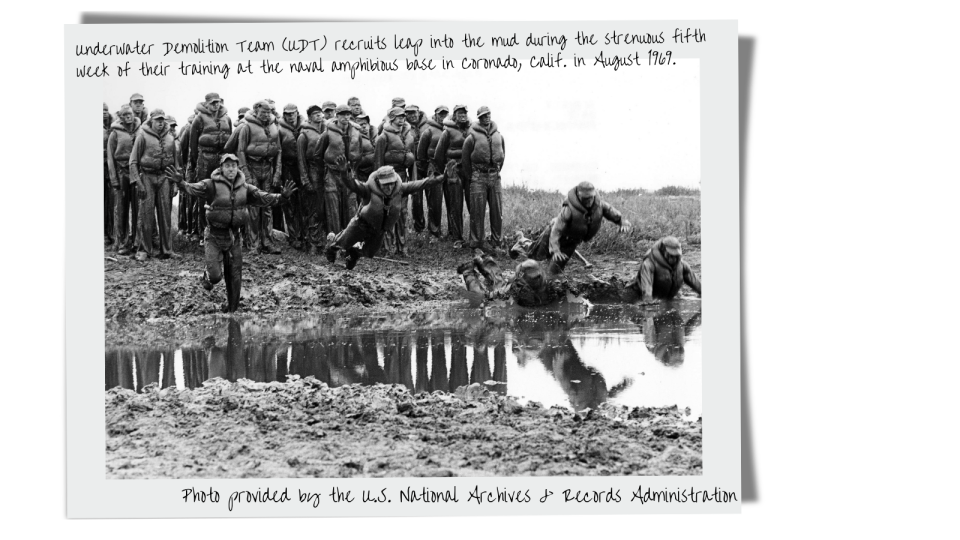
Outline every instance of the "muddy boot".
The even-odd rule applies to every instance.
[[[346,270],[352,270],[356,266],[358,262],[361,257],[361,251],[355,247],[348,248],[347,251]]]
[[[199,281],[201,286],[207,291],[211,291],[213,288],[213,284],[209,280],[206,272],[204,272]]]
[[[501,283],[500,273],[501,273],[500,269],[496,261],[491,256],[485,256],[481,258],[474,260],[475,266],[481,275],[485,278],[487,286],[491,289],[500,287]]]

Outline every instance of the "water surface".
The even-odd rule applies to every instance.
[[[702,414],[700,300],[680,300],[649,308],[601,305],[588,308],[574,304],[555,310],[494,309],[356,316],[331,315],[292,319],[254,320],[226,320],[196,345],[137,349],[106,347],[106,388],[121,387],[138,390],[151,383],[165,387],[194,388],[215,376],[234,381],[244,378],[260,382],[285,381],[288,375],[312,376],[332,386],[351,384],[401,384],[414,392],[453,391],[460,386],[478,382],[493,391],[552,405],[560,405],[580,410],[607,402],[630,406],[672,406],[689,409],[694,418]]]

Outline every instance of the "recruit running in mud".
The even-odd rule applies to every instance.
[[[436,105],[431,116],[402,97],[392,99],[383,116],[369,116],[358,97],[303,108],[291,102],[280,110],[273,99],[262,99],[231,116],[220,93],[209,92],[195,105],[181,128],[165,108],[148,108],[145,96],[137,92],[117,108],[103,104],[104,211],[104,245],[113,257],[129,257],[147,266],[199,249],[204,259],[195,269],[202,274],[195,282],[197,293],[214,290],[219,281],[225,281],[226,297],[221,310],[231,313],[243,309],[242,273],[244,254],[285,260],[289,254],[312,256],[311,263],[336,268],[341,253],[345,270],[372,277],[383,270],[356,268],[361,256],[406,266],[416,262],[420,254],[409,247],[411,233],[440,245],[448,275],[462,282],[462,294],[475,304],[501,299],[532,308],[562,300],[570,291],[562,277],[571,258],[592,267],[577,248],[596,238],[606,220],[621,233],[631,232],[631,221],[603,198],[590,181],[571,187],[555,215],[529,238],[519,230],[508,242],[504,235],[503,172],[510,119],[497,123],[491,106],[479,106],[472,121],[468,105]],[[632,281],[621,289],[620,301],[655,302],[676,297],[684,284],[699,296],[702,284],[691,266],[683,258],[679,238],[666,235],[647,249],[637,251]],[[246,281],[255,287],[270,286],[259,271]],[[500,268],[508,245],[514,268]],[[241,41],[241,48],[263,48],[265,44]],[[645,215],[630,216],[642,224]]]

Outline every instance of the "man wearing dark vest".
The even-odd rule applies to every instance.
[[[138,219],[139,200],[135,184],[131,182],[129,166],[133,145],[141,122],[134,115],[130,105],[123,105],[119,112],[119,119],[110,126],[110,132],[107,144],[107,150],[110,181],[115,194],[116,203],[114,217],[116,248],[117,254],[125,256],[132,255],[136,248],[135,242]]]
[[[357,123],[360,127],[361,139],[361,156],[357,166],[357,178],[362,180],[369,177],[375,168],[374,163],[375,150],[374,143],[374,138],[372,134],[372,128],[369,115],[361,110],[355,117]]]
[[[352,176],[353,172],[351,165],[360,162],[360,133],[350,120],[352,114],[348,106],[342,105],[335,108],[336,120],[327,121],[317,149],[317,157],[321,160],[324,174],[324,197],[327,229],[328,233],[340,233],[356,212],[356,195],[341,180],[341,173],[339,157],[344,157],[346,172]]]
[[[436,149],[443,130],[443,123],[449,113],[449,108],[441,104],[435,109],[435,113],[432,118],[425,119],[418,139],[416,156],[417,160],[418,176],[423,178],[433,174],[437,169],[434,161]],[[443,200],[443,185],[434,185],[427,188],[425,192],[427,201],[427,229],[434,238],[439,238],[441,234],[441,227]]]
[[[280,149],[279,130],[268,101],[262,100],[254,105],[252,113],[248,111],[243,125],[239,128],[237,156],[244,177],[262,191],[271,192],[274,185],[279,185],[282,172],[282,163],[280,159]],[[278,254],[280,250],[274,246],[272,234],[273,218],[269,207],[254,207],[249,209],[250,218],[247,233],[247,246],[256,246],[260,253]]]
[[[527,254],[531,258],[539,261],[550,260],[546,275],[551,279],[562,272],[569,259],[573,255],[580,243],[592,240],[599,231],[604,218],[618,225],[620,232],[628,231],[632,224],[607,202],[599,200],[594,186],[589,182],[584,181],[568,192],[567,198],[562,204],[560,214],[544,228],[530,247]]]
[[[179,156],[176,152],[175,140],[166,123],[166,115],[163,110],[155,109],[149,114],[149,124],[141,127],[137,133],[129,159],[129,169],[131,181],[136,184],[140,201],[140,244],[136,259],[143,261],[150,257],[165,259],[172,256],[171,235],[171,207],[170,187],[166,171],[168,167],[180,168]],[[154,236],[158,236],[159,246],[154,246]]]
[[[414,163],[409,166],[407,172],[408,179],[416,180],[418,177],[418,170],[416,166],[416,153],[421,133],[424,129],[426,125],[425,115],[419,109],[417,105],[410,104],[405,107],[406,124],[408,129],[412,133],[413,141]],[[426,223],[423,200],[426,192],[416,192],[410,196],[412,200],[412,214],[414,231],[420,233],[424,231],[426,227]]]
[[[667,236],[655,242],[651,249],[645,253],[637,275],[631,286],[639,296],[640,301],[644,303],[652,303],[662,300],[668,300],[674,298],[685,283],[699,295],[701,295],[701,284],[699,278],[693,271],[688,263],[682,259],[682,249],[679,240],[672,236]]]
[[[219,160],[224,152],[224,147],[233,130],[232,120],[228,115],[220,97],[217,93],[208,93],[205,97],[205,101],[197,106],[197,113],[190,127],[188,177],[192,182],[208,178],[219,165]],[[191,200],[193,222],[192,227],[194,234],[201,234],[205,227],[205,213],[200,200]]]
[[[384,234],[394,228],[401,215],[402,200],[411,193],[421,190],[430,185],[443,182],[448,174],[453,174],[454,165],[448,166],[443,175],[434,176],[421,180],[402,183],[399,175],[391,165],[378,168],[364,183],[357,183],[349,173],[343,171],[341,178],[360,198],[363,203],[359,212],[326,250],[326,255],[329,262],[335,262],[338,250],[345,250],[347,255],[346,269],[353,269],[362,255],[371,258],[378,253],[382,245]],[[343,158],[339,158],[345,166],[346,162]],[[363,243],[362,247],[357,247],[357,243]]]
[[[319,253],[322,249],[323,241],[326,234],[324,221],[322,161],[318,154],[323,118],[322,110],[319,106],[313,105],[307,109],[307,120],[302,123],[297,142],[300,179],[302,187],[299,194],[305,253],[309,253],[311,246]]]
[[[284,184],[288,181],[293,181],[298,187],[302,188],[299,163],[298,138],[304,121],[296,105],[291,103],[285,106],[283,110],[283,115],[279,122],[282,166],[282,180]],[[286,226],[287,241],[295,250],[302,250],[306,241],[301,208],[301,191],[296,194],[288,201],[281,205],[282,212]]]
[[[235,312],[239,306],[242,279],[242,251],[240,243],[239,229],[247,220],[249,206],[267,207],[277,205],[288,199],[297,188],[291,180],[284,185],[282,193],[268,193],[247,182],[244,174],[240,172],[238,158],[232,154],[225,154],[220,161],[220,167],[212,172],[211,177],[195,183],[185,183],[180,173],[174,168],[168,168],[169,177],[183,190],[204,201],[206,210],[206,223],[204,252],[206,269],[199,282],[207,290],[211,290],[215,284],[224,279],[227,292],[227,302],[224,311]]]
[[[462,147],[467,136],[470,124],[467,116],[467,107],[463,105],[455,105],[453,111],[453,119],[446,119],[442,124],[444,129],[440,136],[434,155],[434,163],[437,171],[443,169],[450,160],[454,161],[457,165],[458,173],[456,177],[448,180],[444,185],[444,198],[448,220],[448,237],[454,240],[454,248],[460,248],[463,241],[463,209],[465,194],[464,189],[468,186],[465,182],[470,179],[463,176],[460,166],[462,155]]]
[[[414,165],[414,147],[415,143],[412,131],[405,127],[406,120],[404,108],[396,107],[389,112],[390,123],[385,126],[375,142],[374,166],[379,169],[384,166],[392,166],[403,183],[411,180],[406,172]],[[398,256],[405,256],[405,237],[406,231],[408,199],[404,194],[399,217],[392,231],[388,231],[387,235],[388,244],[392,244]]]
[[[464,178],[468,178],[470,221],[470,248],[483,250],[486,208],[489,204],[491,237],[494,249],[500,248],[502,243],[502,208],[500,171],[503,165],[505,154],[504,140],[491,116],[489,107],[481,106],[478,110],[478,121],[472,124],[468,135],[464,142],[461,162]]]
[[[103,141],[104,163],[104,212],[103,216],[104,232],[104,243],[105,247],[113,245],[118,246],[120,242],[115,237],[116,223],[115,225],[114,217],[117,205],[116,196],[116,189],[113,185],[110,170],[110,161],[108,153],[108,141],[112,125],[114,121],[108,106],[105,102],[103,105]]]

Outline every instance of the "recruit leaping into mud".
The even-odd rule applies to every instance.
[[[342,155],[336,158],[341,166],[341,181],[362,200],[361,208],[345,229],[333,238],[325,253],[329,262],[335,263],[338,251],[343,250],[347,253],[346,269],[353,269],[362,255],[372,259],[377,254],[382,246],[385,233],[393,229],[399,219],[402,208],[402,201],[405,196],[422,190],[431,185],[438,184],[455,175],[455,164],[448,164],[443,174],[435,175],[425,179],[400,183],[400,178],[391,165],[385,165],[374,171],[364,183],[356,182],[345,166],[346,160]]]

